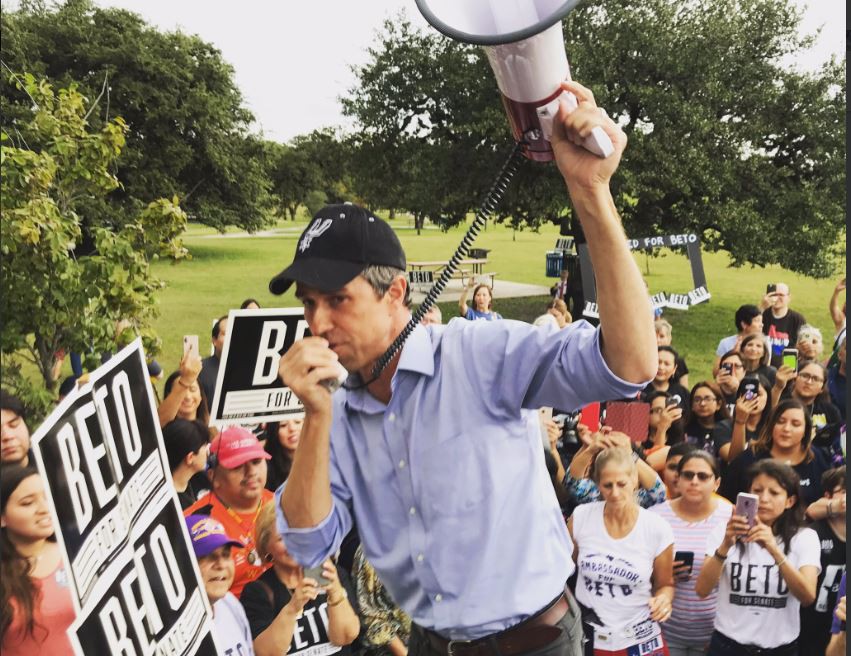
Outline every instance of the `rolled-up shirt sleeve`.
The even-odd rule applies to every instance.
[[[343,539],[352,527],[352,519],[349,505],[351,496],[343,484],[332,456],[331,463],[331,480],[332,508],[328,515],[315,526],[303,528],[290,527],[282,510],[281,497],[286,485],[285,481],[275,492],[276,527],[288,551],[298,563],[304,567],[316,567],[337,552]]]

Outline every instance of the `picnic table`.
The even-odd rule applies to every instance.
[[[409,279],[416,285],[428,284],[438,277],[449,264],[449,260],[431,260],[427,261],[408,261]],[[459,268],[453,272],[452,278],[461,279],[462,284],[466,284],[466,278],[475,278],[490,275],[492,288],[496,272],[485,272],[484,268],[488,261],[487,257],[482,258],[467,258],[459,261]]]

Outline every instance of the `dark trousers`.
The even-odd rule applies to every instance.
[[[797,640],[790,643],[773,648],[762,648],[751,645],[744,645],[737,642],[715,630],[712,635],[708,651],[706,656],[799,656],[798,644]]]
[[[569,610],[557,624],[562,631],[561,636],[550,644],[533,651],[525,652],[523,656],[582,656],[584,639],[580,612],[576,602],[572,595],[567,595]],[[414,623],[408,647],[408,656],[446,656],[446,653],[436,649],[428,639],[423,629]],[[498,651],[494,649],[493,656],[500,656]]]

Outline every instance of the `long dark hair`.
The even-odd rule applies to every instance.
[[[673,421],[666,434],[666,444],[670,446],[682,442],[684,438],[684,433],[685,421],[687,414],[684,412],[680,419]],[[665,397],[666,401],[672,398],[672,395],[664,391],[654,390],[645,397],[645,401],[650,404],[657,398]],[[644,442],[645,448],[650,448],[650,441],[649,439]]]
[[[278,433],[280,422],[270,422],[266,426],[262,439],[265,439],[264,450],[272,456],[268,463],[266,488],[274,491],[288,478],[292,465],[292,460],[290,455],[287,451],[280,443]]]
[[[203,386],[196,380],[200,392],[201,400],[198,407],[195,420],[200,421],[206,427],[209,423],[209,404]],[[171,392],[173,386],[180,375],[180,371],[175,371],[167,378],[164,387],[164,398],[168,397]]]
[[[730,418],[727,408],[724,394],[720,387],[714,381],[704,380],[694,385],[691,390],[689,396],[689,419],[685,429],[687,435],[696,430],[698,433],[704,429],[693,412],[694,399],[699,388],[706,388],[710,390],[715,397],[718,404],[718,408],[715,412],[713,416],[715,424]]]
[[[40,593],[30,575],[31,566],[29,560],[20,554],[8,535],[6,527],[0,529],[0,606],[0,640],[4,640],[16,613],[21,614],[26,633],[34,637],[36,624],[34,615]],[[8,500],[23,480],[33,476],[39,476],[38,471],[30,466],[4,465],[0,477],[0,513],[5,513]],[[13,598],[16,603],[12,604]]]
[[[755,455],[759,455],[765,453],[770,454],[773,444],[773,430],[783,413],[791,409],[798,409],[803,412],[805,424],[803,438],[801,444],[801,450],[807,452],[804,462],[811,462],[814,457],[811,447],[813,436],[813,425],[812,418],[806,407],[800,400],[788,398],[780,401],[772,411],[769,419],[763,427],[756,442],[752,446]]]
[[[737,392],[737,398],[744,394],[745,385],[756,381],[761,388],[766,392],[766,404],[762,412],[754,432],[758,435],[760,435],[771,414],[772,406],[772,388],[767,378],[761,375],[752,373],[748,373],[740,383]],[[733,416],[734,421],[736,412],[734,409]]]
[[[790,498],[794,498],[794,502],[790,508],[786,508],[781,515],[777,518],[772,526],[772,533],[783,540],[783,547],[785,555],[789,553],[792,539],[804,524],[804,505],[801,497],[799,477],[792,467],[774,459],[769,458],[758,461],[747,470],[747,487],[749,491],[754,480],[758,475],[765,475],[775,480],[786,492]]]

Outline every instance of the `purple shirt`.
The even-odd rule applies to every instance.
[[[517,321],[468,321],[458,318],[443,326],[417,327],[404,346],[391,386],[392,398],[386,406],[364,390],[340,390],[334,395],[331,434],[331,472],[332,511],[316,528],[290,529],[280,508],[281,487],[276,494],[277,525],[292,556],[306,566],[316,565],[335,552],[356,519],[364,551],[393,599],[418,624],[453,639],[474,639],[505,629],[534,614],[559,595],[573,570],[572,545],[544,463],[539,428],[532,429],[521,411],[549,406],[571,411],[591,401],[635,396],[644,385],[624,382],[610,371],[600,353],[600,332],[581,320],[562,330],[537,328]]]

